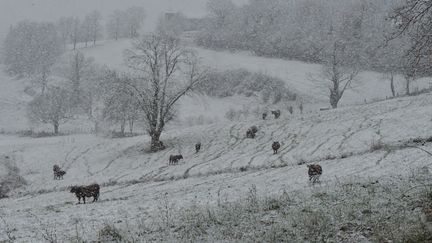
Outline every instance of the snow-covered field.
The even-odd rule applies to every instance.
[[[252,71],[265,73],[282,79],[305,99],[311,100],[304,114],[284,112],[279,120],[271,118],[263,121],[259,115],[235,122],[229,121],[223,117],[229,109],[239,110],[262,106],[256,99],[237,96],[221,99],[197,95],[186,97],[182,100],[179,109],[179,120],[171,125],[161,138],[168,148],[160,153],[147,153],[148,136],[114,139],[105,138],[92,135],[75,135],[46,138],[29,138],[6,135],[0,135],[0,161],[4,161],[6,156],[16,163],[27,185],[11,193],[10,197],[0,200],[0,241],[7,238],[2,229],[10,228],[19,242],[40,242],[49,228],[61,240],[74,234],[77,221],[83,226],[90,237],[106,223],[117,224],[142,220],[155,213],[161,201],[167,197],[174,202],[175,207],[186,207],[191,204],[214,205],[221,193],[231,202],[245,195],[253,184],[261,195],[278,194],[282,191],[314,190],[308,181],[306,163],[319,163],[324,169],[320,187],[343,181],[385,180],[394,176],[407,175],[419,168],[431,168],[430,156],[418,149],[409,147],[413,138],[432,138],[432,95],[428,94],[363,104],[365,99],[369,102],[389,96],[388,81],[384,81],[381,73],[363,72],[355,84],[356,88],[346,93],[343,99],[341,108],[329,111],[318,111],[321,106],[328,106],[324,90],[309,79],[310,75],[316,74],[320,69],[319,65],[270,58],[256,57],[246,53],[219,52],[194,47],[206,65],[221,69],[242,68]],[[0,74],[0,128],[6,132],[27,130],[31,126],[25,117],[25,106],[31,97],[23,92],[25,86],[23,82]],[[87,55],[95,57],[96,62],[123,69],[122,50],[131,46],[129,40],[107,41],[82,51]],[[69,186],[90,184],[96,182],[101,185],[101,197],[97,204],[76,205],[77,199],[68,190]],[[63,180],[53,180],[52,167],[56,163],[67,172]],[[251,125],[256,125],[259,130],[255,139],[245,139],[245,132]],[[182,154],[184,158],[178,165],[168,166],[168,159],[171,154]],[[273,141],[280,141],[282,145],[279,154],[273,155],[271,145]],[[202,151],[195,153],[194,144],[202,142]],[[414,85],[428,87],[427,78]],[[427,143],[422,148],[432,152],[432,143]],[[191,119],[201,116],[202,121]],[[80,126],[72,122],[69,127]],[[402,90],[400,77],[398,89]]]
[[[246,52],[215,51],[194,46],[188,40],[189,46],[196,51],[202,62],[206,66],[222,70],[239,69],[244,69],[254,72],[258,72],[279,78],[285,81],[287,86],[300,95],[306,102],[315,104],[319,103],[322,106],[329,106],[328,97],[328,89],[320,82],[319,78],[322,66],[320,65],[274,58],[259,57]],[[390,82],[383,73],[372,72],[361,72],[353,83],[352,88],[348,90],[341,101],[341,106],[346,105],[361,104],[365,102],[371,102],[375,100],[381,100],[391,96],[390,86]],[[114,68],[123,69],[125,66],[123,56],[123,50],[132,48],[131,40],[126,39],[118,41],[106,41],[95,47],[81,49],[86,55],[94,57],[97,62],[102,63]],[[412,83],[412,90],[425,88],[429,88],[431,84],[430,78],[424,78]],[[395,76],[395,85],[396,91],[400,94],[404,94],[404,90],[405,86],[403,77],[399,76]]]
[[[409,174],[415,169],[430,165],[430,156],[420,150],[403,146],[404,142],[414,138],[431,136],[432,95],[423,95],[417,97],[403,98],[365,105],[343,108],[334,111],[312,112],[302,115],[284,116],[280,119],[263,121],[258,118],[244,122],[230,123],[225,122],[209,125],[169,131],[162,136],[169,149],[162,152],[150,154],[145,151],[148,140],[147,136],[119,139],[107,139],[86,135],[34,139],[10,137],[0,137],[0,152],[13,158],[21,170],[21,174],[28,182],[27,186],[13,193],[11,197],[0,201],[0,211],[7,224],[17,229],[18,242],[26,242],[41,238],[44,227],[55,228],[59,238],[69,236],[75,230],[71,227],[77,220],[90,229],[96,230],[106,223],[134,222],[154,213],[160,201],[166,195],[174,201],[176,207],[182,207],[193,203],[204,204],[214,204],[221,191],[231,201],[245,194],[251,185],[256,185],[257,191],[269,195],[300,189],[309,190],[306,166],[302,162],[318,162],[323,166],[322,186],[338,181],[378,179],[382,180],[392,176]],[[96,182],[102,185],[100,201],[94,204],[76,205],[76,197],[67,191],[67,186],[79,184],[88,184]],[[67,173],[64,180],[52,180],[52,164],[59,164]],[[255,139],[245,139],[245,130],[252,125],[258,125],[259,131]],[[168,155],[181,153],[184,157],[178,165],[168,166]],[[272,141],[281,141],[282,147],[278,155],[272,155],[271,146]],[[203,145],[202,151],[195,155],[194,144],[200,140]],[[379,143],[385,145],[375,151],[371,145]],[[428,143],[423,148],[432,152],[432,144]]]

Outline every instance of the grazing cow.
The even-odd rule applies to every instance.
[[[267,113],[263,113],[262,115],[262,119],[265,120],[266,120],[266,118],[268,114]]]
[[[63,179],[63,176],[67,173],[65,171],[59,170],[60,171],[56,171],[55,174],[55,179]]]
[[[197,153],[200,151],[201,147],[201,143],[197,143],[195,146],[196,152]]]
[[[278,152],[278,150],[281,146],[279,142],[277,141],[275,142],[273,142],[272,147],[274,154],[277,154]]]
[[[170,155],[169,160],[169,165],[179,164],[178,163],[178,161],[181,159],[183,159],[183,156],[181,155]]]
[[[316,164],[311,164],[313,165],[307,165],[308,169],[309,180],[313,182],[311,183],[319,182],[319,177],[321,176],[322,172],[322,167],[320,165]]]
[[[255,138],[255,133],[252,133],[254,132],[250,129],[249,128],[246,132],[246,138],[253,138],[251,139]]]
[[[79,201],[78,203],[79,205],[82,197],[83,200],[84,205],[85,203],[85,198],[88,197],[93,197],[93,202],[99,201],[98,200],[100,192],[100,186],[97,184],[91,184],[93,185],[85,186],[72,186],[70,192],[75,194]]]
[[[57,173],[61,170],[59,166],[56,164],[53,166],[53,170],[54,180],[57,179]]]
[[[292,114],[293,114],[294,111],[292,106],[289,106],[288,109],[289,113]]]
[[[255,138],[257,131],[258,133],[258,128],[255,126],[253,126],[249,128],[246,132],[246,138]]]
[[[276,111],[272,111],[270,112],[274,115],[275,119],[278,119],[280,116],[281,115],[281,111],[279,110],[274,110]]]

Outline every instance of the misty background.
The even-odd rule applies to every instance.
[[[181,12],[190,17],[203,17],[206,13],[206,0],[72,0],[2,0],[0,3],[0,40],[4,39],[9,27],[24,19],[35,21],[56,21],[59,17],[72,16],[82,17],[94,10],[98,10],[105,17],[113,11],[118,9],[123,10],[133,6],[141,6],[145,8],[146,12],[146,19],[144,23],[144,31],[150,31],[154,28],[161,13],[166,12]],[[244,4],[249,0],[233,0],[237,4]]]

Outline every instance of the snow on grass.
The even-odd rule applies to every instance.
[[[252,72],[258,72],[282,79],[286,84],[291,89],[309,103],[319,103],[323,106],[329,106],[328,101],[328,90],[319,79],[319,75],[322,67],[321,65],[274,58],[261,57],[253,55],[248,52],[234,52],[217,50],[211,50],[198,47],[192,45],[191,47],[196,50],[203,64],[212,68],[216,68],[222,70],[229,70],[242,68]],[[369,103],[376,100],[381,100],[391,96],[390,85],[389,80],[381,73],[366,71],[368,72],[361,72],[353,84],[353,88],[347,91],[341,101],[341,105],[361,104],[365,101]],[[95,47],[81,49],[84,53],[95,58],[97,62],[102,63],[115,68],[124,68],[123,55],[123,50],[132,47],[131,40],[124,40],[116,41],[107,41]],[[412,83],[411,90],[430,88],[430,78],[424,78]],[[396,74],[395,79],[396,91],[401,95],[405,93],[405,84],[402,76]]]
[[[264,121],[259,118],[237,122],[224,122],[182,129],[172,129],[162,135],[167,149],[158,153],[147,153],[148,136],[117,139],[108,139],[87,135],[78,135],[36,139],[22,138],[0,138],[0,153],[13,155],[21,173],[29,185],[13,192],[10,198],[0,201],[0,212],[7,221],[16,227],[19,241],[42,238],[41,225],[55,226],[56,232],[61,238],[70,235],[71,226],[77,221],[86,226],[91,225],[94,230],[102,228],[105,222],[113,223],[138,220],[155,212],[166,194],[177,209],[195,203],[202,205],[216,203],[221,193],[230,202],[246,194],[253,183],[258,191],[270,196],[284,190],[289,191],[304,190],[310,187],[307,176],[307,168],[302,161],[321,164],[324,173],[320,180],[325,185],[340,181],[364,181],[397,176],[410,176],[416,169],[431,165],[429,155],[417,149],[404,146],[413,138],[426,138],[431,137],[432,95],[421,95],[329,111],[290,116],[284,114],[280,120],[271,119]],[[102,184],[100,201],[94,204],[76,205],[77,200],[74,195],[68,192],[68,186],[95,183]],[[52,180],[52,164],[59,164],[67,173],[64,180]],[[177,166],[168,166],[169,154],[182,154],[184,158]],[[252,125],[257,125],[259,130],[255,139],[245,139],[245,131]],[[278,155],[272,155],[271,145],[272,141],[280,141],[282,146]],[[202,151],[196,154],[193,145],[198,141],[203,143]],[[382,141],[383,145],[377,150],[372,148],[373,141]],[[422,148],[432,152],[432,144],[426,143]]]
[[[167,197],[176,209],[193,205],[215,205],[221,197],[232,203],[248,193],[252,185],[256,185],[257,192],[267,195],[275,195],[284,190],[290,192],[310,190],[305,163],[319,163],[323,167],[322,186],[332,185],[339,182],[380,180],[401,176],[405,177],[422,168],[428,171],[431,166],[429,155],[418,149],[407,146],[413,138],[428,138],[432,136],[432,94],[400,98],[364,105],[347,106],[388,95],[387,86],[378,73],[364,72],[361,76],[355,91],[349,91],[341,102],[346,105],[337,110],[323,111],[308,109],[304,115],[283,113],[281,119],[275,120],[270,116],[265,122],[253,113],[245,119],[229,122],[225,117],[226,111],[262,108],[257,100],[238,96],[220,99],[197,95],[186,97],[180,103],[178,118],[163,135],[162,139],[167,147],[165,151],[151,154],[147,152],[148,136],[114,139],[85,135],[77,135],[43,138],[29,138],[1,135],[0,140],[0,156],[11,156],[19,169],[19,173],[29,184],[10,193],[10,198],[0,200],[0,215],[17,238],[17,242],[40,241],[54,235],[64,240],[74,234],[74,227],[81,227],[85,234],[93,237],[95,232],[107,225],[116,225],[126,222],[134,222],[155,214]],[[310,74],[319,71],[319,65],[261,57],[254,57],[247,53],[218,52],[196,48],[206,64],[220,69],[243,68],[280,77],[291,87],[306,97],[314,96],[318,107],[326,104],[325,93],[307,78]],[[1,73],[0,114],[0,126],[15,131],[27,128],[24,107],[30,97],[23,93],[24,85]],[[94,47],[82,49],[87,55],[95,57],[97,62],[119,68],[123,67],[122,51],[130,45],[130,41],[124,40],[118,42],[108,41]],[[67,190],[70,185],[85,185],[96,182],[101,184],[101,199],[96,204],[76,205],[77,199]],[[63,180],[53,180],[52,167],[56,163],[67,172]],[[168,166],[168,159],[171,154],[182,154],[184,158],[177,166]],[[251,125],[256,125],[259,130],[255,139],[245,139],[245,132]],[[271,145],[273,141],[280,141],[282,145],[278,155],[273,155]],[[76,121],[65,126],[68,130],[76,126],[85,130],[83,125]],[[198,141],[202,143],[202,151],[196,154],[193,146]],[[421,148],[432,152],[432,143],[427,143]],[[0,235],[0,240],[6,239],[6,235]],[[427,85],[425,78],[420,85]],[[203,118],[195,120],[194,116]]]

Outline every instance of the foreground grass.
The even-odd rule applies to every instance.
[[[70,229],[70,235],[58,234],[63,231],[54,225],[43,223],[35,226],[35,240],[49,242],[192,242],[414,242],[432,242],[432,173],[425,167],[412,172],[410,176],[373,179],[368,180],[354,179],[350,181],[313,185],[302,191],[282,191],[276,195],[264,196],[265,192],[258,191],[253,184],[246,195],[235,201],[228,200],[222,192],[218,192],[218,200],[210,204],[194,203],[183,208],[178,208],[174,199],[167,194],[157,204],[159,209],[137,221],[131,222],[124,218],[120,218],[91,229],[79,224],[79,218]],[[19,241],[19,231],[0,218],[0,236],[7,242]]]
[[[251,187],[248,194],[243,199],[233,202],[229,202],[220,198],[216,205],[193,205],[187,208],[178,209],[174,210],[168,196],[159,204],[159,211],[154,218],[133,225],[116,226],[108,224],[98,232],[97,236],[100,241],[133,242],[161,241],[166,242],[180,241],[185,242],[212,242],[216,241],[233,242],[364,242],[432,242],[432,178],[426,167],[407,178],[389,178],[384,181],[372,180],[368,182],[339,182],[334,185],[323,185],[311,186],[311,190],[296,192],[284,192],[277,196],[267,197],[260,197],[255,187]]]

